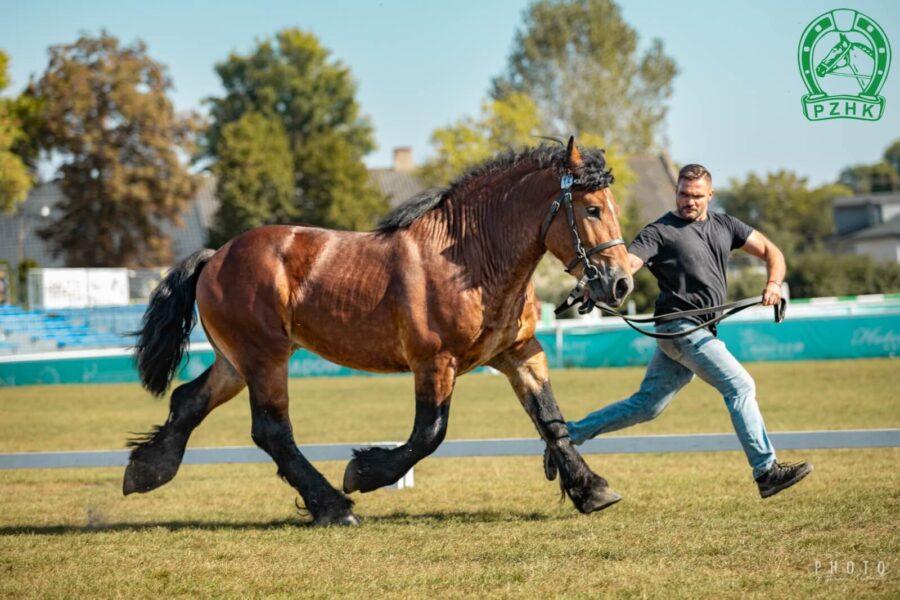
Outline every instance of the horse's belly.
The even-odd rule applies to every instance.
[[[411,370],[396,341],[397,335],[387,323],[379,323],[373,327],[370,320],[350,326],[333,321],[315,321],[298,324],[292,334],[292,338],[297,345],[313,352],[332,362],[354,369],[376,372],[403,372]]]

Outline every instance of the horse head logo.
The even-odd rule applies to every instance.
[[[865,90],[872,78],[872,73],[862,74],[858,66],[858,57],[854,55],[858,52],[868,57],[874,64],[875,54],[872,48],[864,43],[850,41],[845,33],[840,33],[838,42],[830,49],[825,57],[816,66],[815,73],[820,79],[826,75],[835,76],[850,77],[856,79],[860,87],[860,91]],[[838,72],[839,69],[846,69],[852,73]]]
[[[798,53],[801,76],[809,92],[803,99],[804,115],[811,120],[845,118],[877,121],[883,114],[884,98],[878,95],[887,77],[891,55],[889,42],[883,29],[870,18],[854,10],[838,9],[817,17],[808,25],[801,38]]]

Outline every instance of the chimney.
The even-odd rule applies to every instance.
[[[393,151],[393,170],[397,172],[409,172],[413,170],[412,148],[408,146],[403,147],[396,147]]]

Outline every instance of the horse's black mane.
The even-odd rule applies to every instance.
[[[527,160],[535,161],[539,168],[551,167],[560,177],[566,172],[566,149],[558,146],[542,145],[522,152],[507,151],[471,169],[455,180],[445,188],[428,190],[414,196],[396,207],[382,219],[376,227],[376,231],[387,232],[408,227],[428,212],[440,205],[442,201],[472,181],[481,177],[509,169]],[[611,170],[607,169],[603,151],[595,148],[581,149],[582,166],[576,174],[574,187],[578,189],[595,190],[608,187],[614,180]]]

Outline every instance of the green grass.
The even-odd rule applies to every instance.
[[[148,495],[120,496],[122,469],[25,470],[0,472],[0,596],[7,597],[485,597],[898,597],[900,593],[900,449],[781,452],[780,459],[812,461],[817,469],[804,483],[771,499],[760,501],[741,453],[587,456],[588,462],[626,498],[610,510],[584,517],[567,502],[560,503],[557,485],[543,480],[539,457],[427,459],[415,467],[415,488],[354,496],[363,525],[350,530],[305,527],[292,502],[296,494],[274,476],[274,464],[185,466],[172,482]],[[749,364],[770,430],[900,427],[895,360]],[[135,386],[75,386],[0,389],[0,451],[120,448],[127,431],[142,431],[165,419],[166,402],[150,399]],[[291,385],[295,426],[301,443],[405,439],[412,423],[411,381],[393,377],[294,381]],[[455,395],[450,438],[534,436],[533,429],[503,378],[480,375],[461,378]],[[627,394],[640,381],[641,369],[554,372],[554,387],[566,416],[574,417]],[[622,434],[730,431],[730,422],[721,401],[705,384],[694,382],[657,421],[627,430]],[[249,444],[249,414],[245,396],[219,409],[195,434],[194,446]],[[331,481],[340,482],[343,463],[317,464]],[[831,560],[842,564],[837,578],[826,575]],[[873,572],[878,561],[885,563],[885,575]],[[846,561],[854,561],[855,573],[846,574]]]
[[[746,366],[757,381],[757,394],[768,428],[773,431],[900,427],[900,406],[896,387],[899,362],[893,359],[779,363],[751,363]],[[134,385],[42,386],[0,389],[0,452],[82,449],[122,448],[129,432],[142,432],[166,420],[169,399],[155,399],[135,384]],[[291,379],[292,416],[297,443],[327,443],[407,439],[413,423],[414,403],[411,376]],[[455,390],[447,439],[535,437],[535,429],[518,402],[504,376],[475,374],[460,377]],[[576,418],[636,391],[645,370],[638,368],[553,371],[551,378],[560,407],[568,418]],[[627,435],[732,431],[729,416],[717,391],[697,379],[684,389],[659,419],[617,433]],[[191,446],[251,445],[248,397],[246,391],[215,411],[193,435]]]

